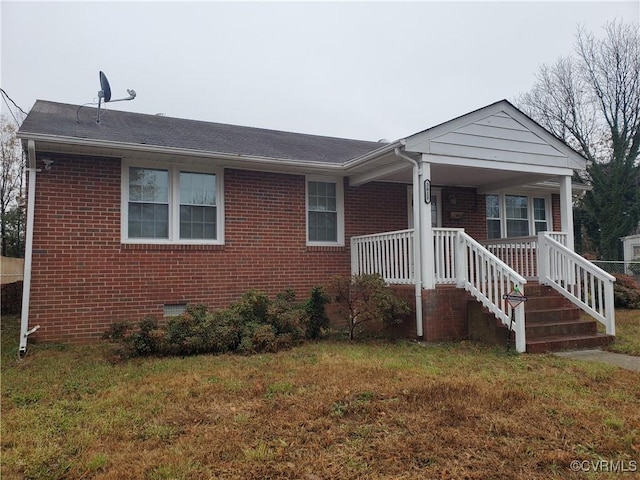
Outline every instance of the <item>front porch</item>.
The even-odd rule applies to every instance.
[[[613,284],[614,278],[573,252],[573,200],[590,187],[572,182],[573,173],[586,170],[587,160],[506,101],[501,101],[397,141],[345,164],[349,188],[372,182],[402,183],[408,186],[408,229],[383,233],[372,231],[355,232],[351,238],[351,273],[379,273],[389,284],[413,286],[416,311],[416,336],[421,337],[442,309],[453,312],[451,305],[434,308],[422,299],[444,288],[462,291],[514,332],[516,349],[521,353],[527,350],[527,329],[524,306],[512,308],[504,295],[519,292],[526,295],[528,282],[545,286],[540,292],[552,292],[573,308],[579,308],[604,325],[608,335],[614,335]]]
[[[509,328],[515,337],[516,351],[542,351],[544,340],[527,342],[527,332],[544,332],[547,337],[569,335],[555,340],[565,348],[592,347],[601,342],[608,342],[615,333],[615,323],[613,297],[613,277],[569,249],[566,245],[567,234],[563,232],[541,232],[536,236],[512,238],[478,242],[460,228],[432,228],[433,261],[426,264],[416,260],[417,243],[414,229],[351,237],[351,274],[379,274],[391,285],[405,286],[399,293],[409,301],[411,286],[415,286],[416,333],[427,338],[464,338],[468,332],[468,319],[478,313],[471,313],[465,302],[472,298],[497,320],[498,324]],[[528,283],[533,284],[531,291],[537,298],[528,309],[523,305],[512,308],[505,295],[517,291],[526,296]],[[594,325],[588,326],[578,318],[578,308],[605,326],[607,336],[598,335]],[[545,301],[544,296],[557,298]],[[416,265],[421,265],[422,271],[416,270]],[[421,284],[419,279],[428,279]]]

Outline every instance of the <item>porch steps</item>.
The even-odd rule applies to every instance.
[[[597,320],[586,320],[581,317],[581,310],[550,287],[531,282],[525,286],[527,301],[524,305],[525,311],[526,351],[530,353],[541,353],[566,350],[590,349],[607,345],[613,340],[613,336],[597,333]],[[476,301],[474,305],[469,305],[469,332],[470,338],[482,341],[504,345],[506,341],[508,329],[488,311],[480,306]],[[512,333],[512,347],[514,342]]]

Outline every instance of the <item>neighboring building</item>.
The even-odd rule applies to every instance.
[[[594,311],[590,291],[568,294],[567,285],[582,281],[576,266],[591,265],[573,253],[572,186],[572,173],[585,168],[587,161],[505,100],[391,143],[351,140],[105,110],[96,124],[94,110],[66,104],[37,101],[18,132],[30,159],[27,243],[21,348],[24,352],[27,336],[39,325],[36,337],[45,341],[85,342],[99,339],[112,322],[173,314],[190,302],[223,308],[249,289],[262,289],[271,294],[292,287],[304,298],[312,286],[326,283],[333,275],[377,271],[393,284],[415,285],[416,323],[408,333],[430,340],[466,336],[466,307],[453,308],[437,299],[447,297],[466,306],[468,291],[508,325],[510,310],[499,294],[525,288],[526,278],[539,278]],[[516,308],[516,344],[524,351],[524,319]],[[601,310],[596,316],[613,333],[613,314]],[[572,265],[571,283],[555,259]],[[612,281],[607,278],[598,280],[607,293]],[[538,273],[536,257],[549,259]],[[519,273],[496,259],[487,248],[499,255]],[[539,236],[543,231],[563,233]]]
[[[640,275],[640,234],[639,234],[622,237],[623,246],[623,251],[624,269],[625,273],[630,274]],[[634,264],[638,262],[637,268],[632,268],[632,263]]]

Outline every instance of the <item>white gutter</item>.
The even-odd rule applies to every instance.
[[[421,232],[422,212],[422,203],[420,200],[420,188],[422,177],[422,164],[419,162],[401,153],[400,148],[396,147],[393,151],[397,157],[413,163],[413,200],[414,234],[414,273],[415,291],[416,313],[416,330],[418,338],[423,338],[423,316],[422,293],[422,270],[421,266],[422,250]],[[403,144],[405,142],[399,141]]]
[[[28,140],[28,162],[29,164],[27,169],[29,178],[28,189],[26,228],[25,234],[26,239],[22,302],[20,338],[19,345],[19,355],[23,357],[26,353],[27,341],[27,337],[41,327],[37,325],[28,331],[32,261],[33,249],[33,236],[36,186],[36,165],[35,142],[32,140]]]
[[[367,161],[382,155],[393,152],[399,148],[399,147],[403,147],[405,142],[401,139],[396,141],[389,144],[386,144],[381,147],[377,149],[355,158],[351,159],[340,165],[342,167],[346,170],[350,168],[355,167]]]
[[[142,152],[156,154],[174,156],[185,156],[195,158],[209,159],[234,162],[234,168],[240,168],[265,169],[272,172],[273,167],[284,167],[289,174],[296,169],[304,172],[310,169],[314,170],[323,171],[329,174],[343,173],[354,167],[385,154],[394,152],[396,148],[403,146],[405,142],[403,139],[392,142],[358,157],[353,158],[342,163],[333,163],[251,155],[216,152],[174,147],[159,146],[155,145],[126,143],[114,141],[89,139],[74,137],[21,132],[17,137],[26,140],[31,140],[45,144],[81,147],[101,148],[110,151],[104,156],[122,156],[116,151],[138,153]],[[81,153],[68,149],[66,153]]]
[[[243,161],[247,163],[257,163],[267,165],[277,165],[290,167],[313,168],[335,170],[341,170],[344,164],[338,163],[330,163],[319,161],[310,161],[272,157],[266,157],[251,155],[223,153],[174,147],[169,147],[153,145],[125,143],[113,141],[86,139],[75,137],[35,134],[24,132],[18,137],[23,139],[32,140],[44,143],[99,148],[110,150],[118,150],[138,153],[143,152],[176,156],[184,156],[235,161],[233,162]],[[113,152],[110,156],[118,156]]]

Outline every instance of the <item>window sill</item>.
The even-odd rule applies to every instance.
[[[121,250],[128,250],[137,251],[141,250],[162,251],[223,251],[225,246],[224,244],[191,244],[169,243],[121,243]]]
[[[337,244],[331,245],[320,245],[306,244],[306,252],[331,251],[346,251],[346,246]]]

